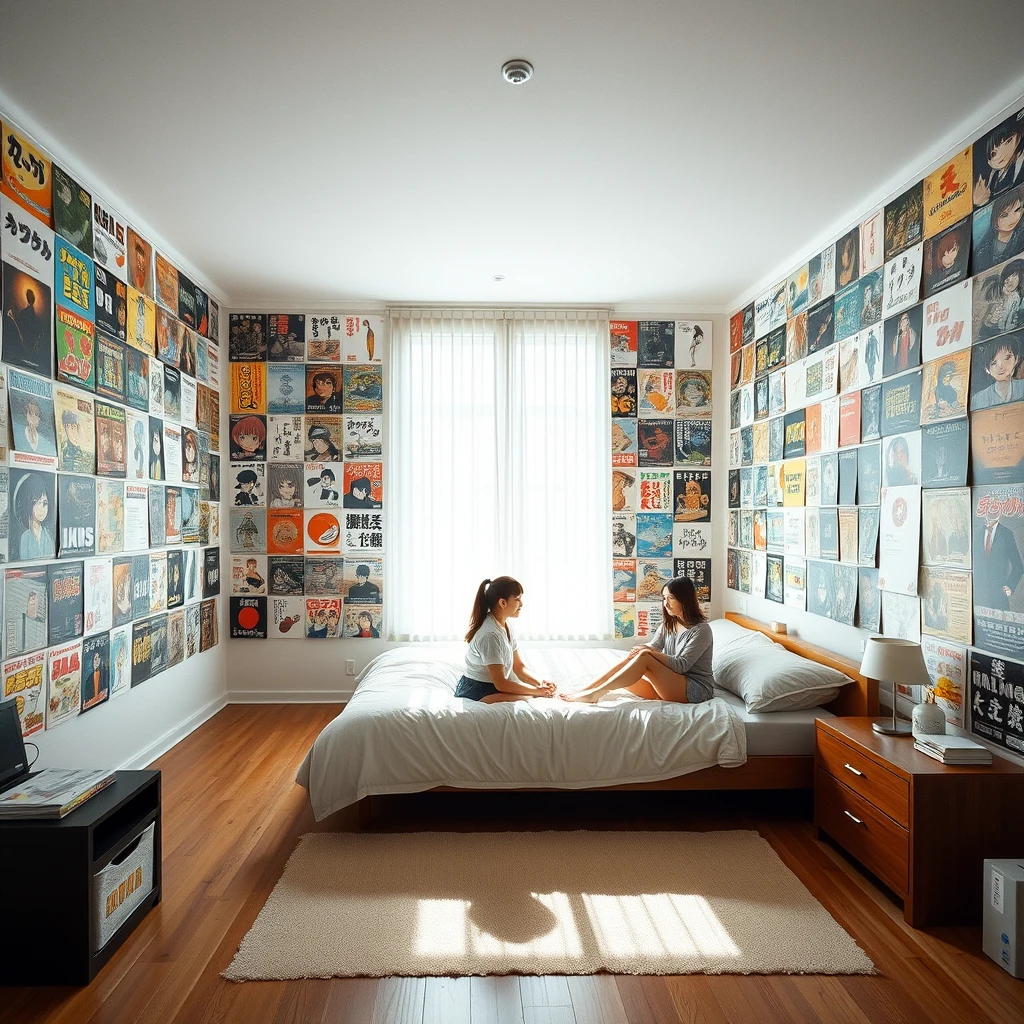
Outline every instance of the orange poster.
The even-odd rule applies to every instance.
[[[230,387],[231,403],[230,412],[236,414],[253,413],[266,414],[266,363],[245,362],[247,363],[230,363]]]
[[[45,222],[47,226],[53,227],[52,190],[52,165],[50,159],[7,121],[0,124],[2,143],[2,179],[0,181],[0,191],[31,213]]]

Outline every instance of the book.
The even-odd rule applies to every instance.
[[[0,794],[0,818],[62,818],[116,780],[115,773],[104,770],[44,769],[21,784]]]
[[[989,765],[992,761],[992,754],[987,748],[965,737],[950,735],[923,735],[915,736],[915,749],[945,764],[956,765]]]

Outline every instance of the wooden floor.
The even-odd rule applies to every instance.
[[[900,909],[835,849],[814,839],[808,799],[745,794],[509,794],[501,798],[456,794],[392,798],[377,813],[372,827],[384,829],[756,828],[836,919],[855,937],[879,968],[880,976],[499,977],[448,979],[345,979],[235,984],[219,977],[276,882],[299,835],[315,828],[304,791],[293,783],[295,768],[318,731],[339,709],[326,706],[229,706],[154,764],[164,772],[164,898],[88,989],[8,989],[0,991],[0,1022],[195,1024],[293,1022],[397,1022],[404,1024],[675,1024],[679,1022],[1013,1022],[1024,1021],[1024,987],[981,953],[979,929],[911,930],[903,924]]]

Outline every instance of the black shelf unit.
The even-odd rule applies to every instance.
[[[4,954],[0,958],[0,985],[87,985],[161,897],[161,792],[159,770],[118,771],[114,782],[61,820],[0,820],[0,926],[5,937]],[[154,821],[153,889],[99,951],[92,952],[92,877],[116,858]]]

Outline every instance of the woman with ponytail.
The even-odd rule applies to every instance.
[[[663,622],[647,644],[634,646],[624,659],[582,690],[559,696],[568,701],[595,702],[611,690],[625,688],[644,699],[691,703],[703,702],[712,699],[714,682],[712,667],[713,637],[711,629],[697,599],[695,587],[689,578],[681,576],[672,579],[662,587]]]
[[[475,597],[469,628],[465,638],[468,643],[465,671],[455,691],[455,696],[488,703],[518,700],[540,696],[554,696],[555,684],[536,678],[525,667],[520,657],[511,620],[518,617],[523,605],[522,598],[523,588],[514,578],[502,576],[493,580],[487,579],[480,584]]]

